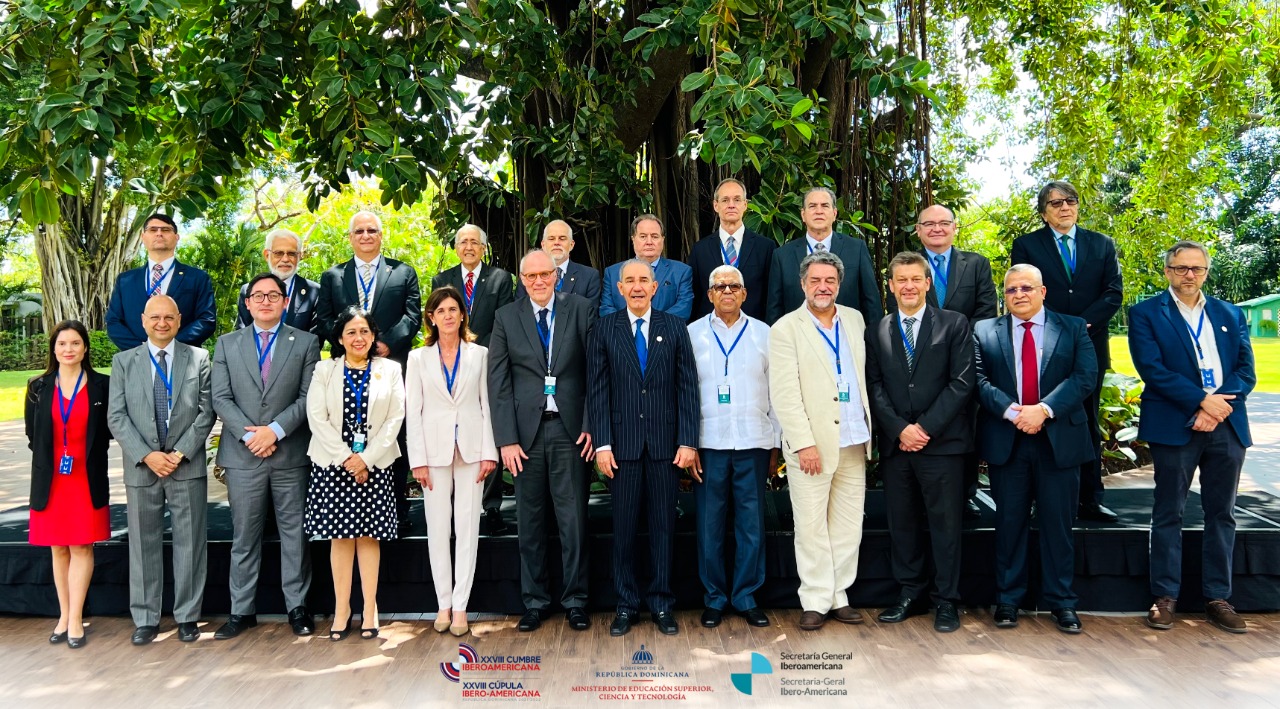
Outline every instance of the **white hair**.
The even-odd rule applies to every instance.
[[[642,259],[636,258],[632,258],[622,263],[618,273],[618,283],[622,283],[625,271],[630,265],[637,264],[642,265],[646,267],[651,279],[656,281],[656,273],[651,263]]]
[[[545,250],[539,249],[533,249],[526,253],[521,259],[519,263],[519,269],[520,273],[524,273],[524,267],[527,260],[531,257],[540,254],[546,256],[552,263],[554,268],[555,264],[554,259]]]
[[[291,230],[283,228],[279,228],[273,230],[266,235],[264,242],[264,249],[271,250],[277,238],[286,237],[293,238],[297,243],[300,251],[302,246],[302,240],[300,236]]]
[[[738,284],[745,286],[745,281],[742,274],[739,269],[731,265],[726,264],[716,267],[710,274],[708,285],[709,288],[714,286],[718,275],[731,275],[735,276]]]
[[[488,241],[486,232],[478,226],[473,224],[468,223],[459,228],[456,232],[453,240],[455,249],[457,246],[458,240],[465,231],[475,231],[479,236],[481,243],[486,246],[488,245]]]
[[[1006,273],[1003,281],[1007,283],[1010,275],[1021,273],[1025,273],[1031,275],[1037,285],[1043,285],[1043,278],[1041,270],[1037,267],[1033,265],[1024,263],[1020,263],[1012,266]]]
[[[547,230],[554,225],[563,225],[568,231],[568,236],[571,241],[573,240],[573,228],[565,221],[560,219],[556,219],[549,222],[544,228],[542,232],[542,238],[545,239],[547,235]]]
[[[383,225],[379,216],[374,212],[366,210],[361,210],[354,214],[349,221],[348,232],[349,232],[353,229],[356,219],[362,216],[368,216],[373,218],[378,228],[379,232],[383,232]]]

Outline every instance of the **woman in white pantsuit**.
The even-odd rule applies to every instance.
[[[483,480],[495,470],[498,457],[493,438],[487,392],[487,348],[473,343],[462,294],[451,286],[433,290],[425,306],[427,326],[425,346],[410,352],[407,365],[406,398],[407,449],[413,474],[423,487],[430,562],[439,609],[434,628],[440,633],[447,629],[456,637],[468,633],[466,608],[473,582],[477,554]],[[456,558],[450,559],[450,520],[452,516],[456,541]]]

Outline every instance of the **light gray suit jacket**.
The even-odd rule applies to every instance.
[[[109,400],[108,426],[123,450],[125,485],[135,487],[146,487],[154,484],[160,479],[141,461],[149,454],[160,449],[153,397],[153,366],[146,341],[139,346],[114,355],[112,367],[112,380],[120,384],[112,386]],[[207,476],[206,443],[215,420],[211,396],[211,370],[208,352],[176,341],[171,371],[173,386],[173,405],[169,422],[168,450],[181,452],[185,459],[170,476],[177,481]]]
[[[265,390],[259,372],[255,330],[252,324],[218,338],[213,361],[212,386],[213,408],[223,422],[222,438],[218,448],[217,463],[225,469],[254,470],[266,465],[275,470],[306,468],[310,463],[307,453],[311,435],[307,423],[306,402],[314,368],[321,356],[318,339],[310,333],[282,324],[275,341]],[[273,422],[277,423],[286,435],[278,441],[275,453],[266,458],[256,457],[242,441],[247,426],[265,426]]]

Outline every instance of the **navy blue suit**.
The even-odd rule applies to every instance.
[[[1139,437],[1149,443],[1153,455],[1155,484],[1152,524],[1150,576],[1152,595],[1179,597],[1182,555],[1182,516],[1193,475],[1198,467],[1205,524],[1202,552],[1202,590],[1207,600],[1226,599],[1231,595],[1232,561],[1235,533],[1234,502],[1246,449],[1251,443],[1245,400],[1257,382],[1246,319],[1237,306],[1205,296],[1205,328],[1211,335],[1220,360],[1222,380],[1215,393],[1235,395],[1230,416],[1209,433],[1190,429],[1205,394],[1189,328],[1172,295],[1167,291],[1131,307],[1129,339],[1133,361],[1144,384]],[[1202,333],[1201,347],[1211,346]]]
[[[655,277],[659,287],[651,302],[653,309],[676,316],[685,322],[689,321],[694,299],[694,290],[692,280],[692,270],[688,265],[662,256],[655,267]],[[627,309],[625,300],[618,291],[618,283],[623,260],[610,266],[604,272],[600,310],[601,317]]]
[[[600,273],[594,269],[570,260],[565,267],[565,273],[556,292],[561,293],[578,295],[586,299],[598,310],[600,304],[602,289],[602,282]],[[529,297],[517,273],[517,283],[515,293],[515,300]]]
[[[742,274],[747,296],[742,306],[742,312],[755,319],[765,321],[766,305],[770,273],[774,253],[778,247],[775,241],[744,228],[740,243],[736,244],[738,255],[736,267]],[[713,309],[710,300],[706,297],[711,271],[725,263],[719,229],[695,243],[689,254],[688,262],[692,270],[693,292],[692,320],[707,316]]]
[[[1077,598],[1072,589],[1074,562],[1072,527],[1078,502],[1080,466],[1094,454],[1083,402],[1096,385],[1097,361],[1082,319],[1045,310],[1045,328],[1040,342],[1039,399],[1054,412],[1035,436],[1023,433],[1002,417],[1010,405],[1020,401],[1014,353],[1014,343],[1009,315],[977,323],[974,327],[976,380],[980,404],[978,429],[980,454],[989,463],[992,492],[996,502],[996,563],[998,603],[1020,605],[1027,593],[1027,546],[1030,504],[1034,498],[1038,517],[1044,599],[1050,609],[1075,608]]]
[[[827,240],[830,251],[840,258],[844,266],[844,279],[840,286],[836,303],[859,310],[868,325],[878,322],[883,315],[881,284],[877,276],[865,240],[834,232]],[[772,325],[781,317],[797,309],[804,304],[804,295],[800,281],[800,263],[809,254],[808,236],[800,236],[777,248],[774,253],[769,275],[769,283],[766,310],[766,321]]]
[[[174,299],[180,312],[182,325],[176,338],[179,342],[199,347],[214,333],[216,326],[215,302],[211,279],[203,270],[180,262],[175,259],[169,284],[165,294]],[[141,316],[149,299],[147,270],[146,266],[124,271],[118,276],[112,292],[106,317],[106,328],[109,337],[121,352],[137,347],[147,339],[142,325]]]
[[[626,310],[601,318],[592,330],[588,342],[588,420],[595,447],[610,446],[619,467],[612,481],[614,538],[613,566],[619,611],[637,612],[640,600],[634,569],[635,534],[642,504],[646,505],[650,539],[652,578],[645,598],[652,613],[670,611],[674,602],[670,581],[674,544],[674,515],[679,475],[672,462],[679,447],[698,447],[700,408],[697,367],[684,319],[655,309],[650,310],[647,365],[642,373],[636,350],[634,335]]]

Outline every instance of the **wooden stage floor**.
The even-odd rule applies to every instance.
[[[755,630],[734,617],[714,631],[699,627],[697,611],[680,611],[681,635],[664,638],[646,621],[622,639],[608,637],[609,614],[595,613],[591,630],[575,634],[558,615],[533,634],[517,633],[515,617],[493,617],[472,624],[472,633],[461,639],[480,656],[479,662],[536,660],[536,666],[513,671],[462,670],[462,683],[447,680],[440,663],[459,661],[459,639],[433,632],[429,615],[383,617],[382,638],[368,642],[353,635],[336,644],[323,635],[295,639],[280,616],[260,617],[260,625],[235,640],[218,642],[211,635],[223,618],[210,618],[198,643],[180,644],[167,617],[159,641],[139,649],[128,644],[133,624],[122,617],[90,618],[88,646],[78,651],[46,643],[55,621],[45,618],[0,617],[0,707],[144,708],[148,707],[428,707],[535,706],[762,707],[1111,707],[1280,708],[1280,614],[1248,615],[1249,633],[1233,636],[1208,626],[1199,615],[1181,616],[1173,631],[1151,631],[1137,615],[1084,615],[1085,634],[1071,637],[1055,631],[1047,615],[1023,616],[1018,629],[996,630],[986,609],[966,610],[961,631],[946,636],[934,633],[930,616],[915,617],[900,625],[827,626],[814,634],[797,630],[799,611],[769,611],[773,627]],[[782,665],[808,660],[783,657],[790,653],[847,654],[825,662],[842,666],[839,670],[796,670]],[[754,652],[766,658],[773,672],[750,677],[751,697],[736,689],[731,674],[749,672]],[[463,699],[477,684],[489,691],[515,687],[538,698]],[[783,690],[801,690],[814,687],[847,691],[847,696],[783,696]],[[663,693],[683,695],[683,699],[620,699],[611,697]],[[646,675],[660,678],[647,683],[619,677]],[[328,620],[318,620],[319,631],[328,631]]]

